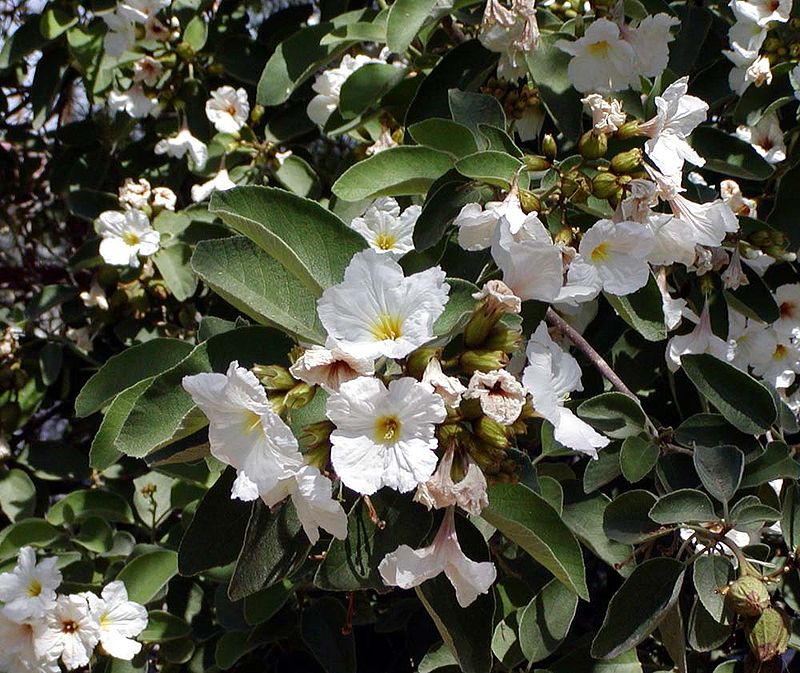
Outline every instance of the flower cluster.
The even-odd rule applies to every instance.
[[[125,584],[120,581],[112,581],[105,586],[99,596],[91,592],[68,594],[56,593],[62,581],[56,556],[37,560],[33,547],[22,547],[13,571],[0,574],[0,600],[4,604],[0,612],[0,668],[8,673],[59,673],[59,660],[68,671],[89,665],[96,649],[114,658],[130,660],[141,650],[141,644],[134,639],[145,630],[148,622],[147,611],[143,606],[129,600]]]

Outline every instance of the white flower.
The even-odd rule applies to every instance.
[[[624,90],[632,86],[636,88],[639,82],[635,66],[636,62],[636,54],[633,47],[623,39],[618,24],[602,17],[593,22],[586,30],[584,36],[575,41],[559,40],[555,46],[573,56],[568,66],[568,77],[576,89],[581,92],[596,92],[605,93]]]
[[[46,614],[43,620],[35,624],[35,648],[38,655],[47,659],[60,659],[69,671],[87,665],[100,638],[100,625],[95,617],[91,613],[85,596],[78,594],[58,596],[55,607]]]
[[[763,116],[754,126],[740,125],[736,131],[736,136],[749,144],[768,162],[772,164],[780,163],[786,159],[786,147],[784,143],[782,130],[776,112],[772,111]]]
[[[732,43],[731,50],[727,50],[723,51],[724,55],[736,66],[730,71],[728,79],[730,88],[735,92],[740,95],[745,91],[752,81],[748,74],[749,70],[758,59],[759,53],[757,49],[753,50],[749,50],[739,44]]]
[[[68,327],[66,331],[65,335],[80,351],[88,352],[92,350],[92,332],[88,326],[78,328]]]
[[[670,295],[666,274],[663,268],[656,276],[657,283],[662,299],[662,309],[664,314],[665,324],[667,331],[673,331],[680,323],[687,305],[687,301],[681,298],[675,299]]]
[[[430,546],[416,550],[406,545],[402,545],[396,550],[386,555],[379,565],[379,572],[387,585],[408,589],[416,586],[444,572],[455,589],[457,601],[461,607],[467,607],[480,595],[489,591],[496,577],[496,570],[492,562],[476,562],[468,558],[462,551],[457,538],[453,508],[448,508],[438,532]]]
[[[33,548],[27,546],[20,549],[17,556],[17,563],[13,571],[0,574],[0,598],[5,604],[2,610],[3,614],[10,619],[17,622],[40,619],[53,608],[56,598],[56,591],[62,580],[61,572],[56,568],[57,557],[46,558],[37,563],[36,554]]]
[[[321,127],[325,126],[332,113],[338,108],[341,88],[345,81],[356,71],[368,63],[385,63],[384,59],[371,58],[360,53],[354,57],[346,53],[338,67],[327,70],[317,76],[312,87],[316,94],[309,103],[307,107],[307,114],[311,121]]]
[[[374,372],[374,363],[372,358],[357,358],[349,355],[333,344],[330,348],[314,345],[307,349],[290,368],[291,375],[311,385],[319,385],[328,392],[334,392],[338,391],[342,383],[352,380],[361,376],[371,376]]]
[[[740,53],[748,53],[753,54],[753,58],[758,56],[765,40],[768,32],[766,28],[744,18],[739,18],[729,30],[728,35],[731,46]],[[732,58],[727,52],[723,52],[735,63],[736,59]]]
[[[689,334],[673,336],[668,342],[666,354],[668,368],[674,372],[680,367],[682,356],[689,354],[701,354],[706,353],[726,362],[728,358],[729,347],[727,342],[714,334],[711,327],[708,303],[703,308],[698,323]]]
[[[545,323],[541,323],[531,337],[526,350],[528,364],[525,368],[522,379],[524,386],[531,395],[535,410],[554,426],[554,437],[561,445],[597,458],[597,449],[608,446],[609,440],[598,433],[564,406],[564,401],[571,391],[582,390],[580,367],[575,359],[555,343],[549,335]]]
[[[592,117],[593,131],[595,135],[612,134],[619,130],[626,120],[626,115],[622,108],[622,103],[615,99],[607,101],[599,94],[593,93],[583,98],[581,102],[585,104],[588,108]]]
[[[365,152],[367,156],[372,156],[388,149],[398,146],[397,142],[394,138],[391,129],[383,128],[377,140],[373,144],[366,148]]]
[[[427,386],[407,377],[390,381],[388,388],[379,379],[362,377],[341,385],[339,392],[330,396],[327,403],[327,416],[337,427],[331,435],[331,458],[334,469],[345,485],[359,493],[370,495],[385,485],[401,492],[407,492],[430,477],[436,467],[437,459],[435,452],[437,442],[434,436],[435,426],[446,418],[445,407],[441,397],[429,391]]]
[[[539,32],[533,0],[514,0],[510,11],[494,0],[487,3],[479,36],[480,43],[487,49],[500,54],[497,71],[499,77],[512,82],[527,75],[527,65],[525,61],[525,54],[534,51],[539,41]]]
[[[318,468],[310,465],[304,465],[288,483],[288,489],[298,517],[311,544],[315,544],[319,539],[319,528],[324,529],[338,539],[345,539],[347,535],[347,517],[339,501],[332,497],[332,481],[319,472]]]
[[[750,361],[755,375],[759,376],[776,388],[788,388],[794,382],[796,373],[800,371],[800,349],[787,335],[783,335],[771,328],[766,328],[757,333],[753,340]]]
[[[177,196],[171,189],[164,187],[155,187],[152,192],[152,206],[157,209],[164,209],[174,211],[177,203]]]
[[[155,87],[163,72],[163,66],[159,61],[149,56],[144,56],[134,63],[134,74],[133,78],[134,82],[140,82],[151,87]]]
[[[352,356],[365,359],[373,359],[382,355],[392,358],[401,358],[434,338],[433,324],[443,312],[448,299],[449,287],[444,281],[446,274],[437,266],[405,278],[399,263],[370,249],[354,255],[345,272],[343,282],[325,290],[318,302],[318,314],[323,325],[338,347]]]
[[[184,127],[174,136],[159,140],[156,144],[154,150],[157,155],[167,154],[169,156],[177,158],[182,158],[188,152],[194,168],[200,170],[205,167],[208,157],[208,149],[205,143],[194,137],[188,127]]]
[[[114,112],[125,111],[130,117],[137,118],[143,118],[149,115],[154,117],[158,116],[160,109],[158,98],[154,98],[147,95],[142,88],[141,84],[136,83],[128,91],[121,93],[113,91],[109,94],[108,99],[109,108]]]
[[[484,309],[488,315],[507,314],[517,314],[521,312],[522,304],[522,300],[517,296],[513,292],[505,283],[499,280],[488,280],[478,292],[472,294],[473,298],[479,301],[484,300]]]
[[[141,605],[128,599],[128,595],[125,585],[122,581],[112,581],[102,589],[101,598],[92,593],[85,594],[92,617],[99,625],[99,641],[106,653],[118,659],[131,660],[141,649],[141,644],[134,640],[146,627],[148,622],[147,610]]]
[[[108,310],[109,306],[107,297],[105,292],[98,282],[96,278],[93,278],[89,290],[81,292],[79,296],[85,306],[88,308],[96,307],[103,311]]]
[[[738,184],[733,180],[727,179],[720,182],[720,195],[727,206],[737,215],[749,217],[757,219],[757,204],[755,200],[744,197]]]
[[[483,207],[478,203],[471,203],[464,205],[454,220],[454,224],[458,229],[458,242],[463,249],[473,251],[485,249],[491,246],[493,236],[501,214],[500,210],[503,206],[503,202],[489,202]]]
[[[773,77],[769,59],[766,57],[759,57],[752,65],[747,68],[746,75],[746,81],[754,83],[758,88],[764,84],[771,84]]]
[[[449,376],[443,373],[440,361],[436,358],[431,358],[428,363],[421,379],[421,383],[427,386],[430,391],[439,395],[447,405],[454,407],[459,405],[462,395],[467,390],[458,378]]]
[[[771,21],[784,22],[789,20],[791,14],[792,4],[792,0],[730,0],[729,5],[737,17],[748,20],[762,26],[767,26]]]
[[[236,89],[228,85],[217,88],[205,104],[206,115],[218,131],[222,133],[235,134],[244,126],[247,121],[250,109],[246,91],[242,88]]]
[[[775,292],[775,298],[779,308],[780,315],[778,320],[774,322],[772,326],[781,334],[792,336],[796,338],[800,337],[800,284],[785,284],[778,287]]]
[[[10,619],[0,612],[0,665],[0,669],[6,673],[60,673],[61,669],[57,661],[57,657],[48,659],[37,654],[35,647],[35,632],[33,624],[29,622],[19,623]]]
[[[691,132],[706,119],[708,105],[699,98],[687,94],[688,88],[688,77],[683,77],[671,84],[661,95],[654,98],[657,112],[655,117],[639,127],[650,138],[645,144],[645,149],[650,159],[664,174],[671,176],[681,173],[685,159],[700,167],[706,162],[688,144],[686,140]]]
[[[151,184],[145,179],[141,177],[138,181],[128,178],[118,190],[120,203],[126,208],[130,208],[142,210],[148,207],[151,195]]]
[[[383,197],[373,203],[362,216],[354,218],[349,226],[364,237],[372,249],[380,253],[390,253],[401,256],[414,249],[413,238],[414,227],[421,212],[421,207],[416,205],[409,206],[402,213],[396,200],[390,197]]]
[[[430,479],[417,487],[414,500],[424,505],[429,509],[439,509],[456,505],[477,517],[488,504],[487,483],[484,474],[467,452],[459,456],[460,463],[458,473],[464,476],[457,482],[453,480],[453,462],[456,454],[455,444],[451,444],[445,452],[436,470]]]
[[[790,71],[789,77],[791,85],[794,91],[794,97],[798,100],[800,100],[800,63]]]
[[[525,389],[510,373],[504,370],[496,370],[486,373],[476,371],[471,378],[467,389],[464,393],[464,399],[479,399],[482,411],[486,416],[503,425],[509,425],[515,422],[519,416],[525,403],[526,397]]]
[[[135,267],[139,266],[139,255],[146,256],[152,255],[158,250],[160,242],[160,233],[153,229],[146,214],[139,210],[131,209],[123,213],[118,211],[104,211],[99,217],[100,224],[98,228],[98,232],[102,238],[99,248],[100,254],[106,263],[119,266],[128,266]]]
[[[654,236],[650,229],[635,222],[614,222],[610,220],[600,220],[585,232],[579,246],[580,257],[583,263],[592,267],[599,277],[604,290],[614,295],[627,295],[647,285],[650,273],[647,256],[654,247]]]
[[[171,4],[171,0],[124,0],[124,2],[120,2],[117,7],[119,14],[131,21],[141,23],[145,23],[153,18],[163,9],[167,7]]]
[[[568,257],[570,261],[566,276],[566,281],[553,301],[561,307],[577,307],[591,301],[597,297],[602,289],[602,281],[592,266],[584,262],[572,247],[564,247],[564,257]]]
[[[668,66],[669,52],[668,44],[675,39],[671,32],[671,28],[680,24],[679,18],[663,13],[659,13],[652,16],[648,16],[641,20],[636,28],[624,28],[622,32],[624,39],[633,47],[635,54],[635,69],[638,74],[650,78],[660,76]]]
[[[690,224],[676,217],[666,214],[654,212],[645,223],[654,234],[654,246],[647,258],[649,263],[659,265],[668,265],[674,263],[680,263],[688,266],[692,265],[696,257],[696,245],[694,241],[694,232]]]
[[[101,16],[108,28],[103,41],[104,50],[111,56],[116,57],[120,56],[126,51],[132,49],[136,41],[136,32],[134,23],[116,11],[104,13]]]
[[[213,178],[205,183],[193,185],[191,189],[191,197],[193,202],[197,203],[202,201],[209,197],[214,191],[225,191],[236,187],[236,183],[231,180],[228,172],[225,168],[221,168]]]

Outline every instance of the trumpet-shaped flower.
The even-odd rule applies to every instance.
[[[6,617],[16,622],[40,619],[55,606],[56,591],[62,580],[61,572],[56,568],[57,559],[55,557],[43,559],[37,563],[36,554],[33,548],[25,546],[20,549],[17,556],[17,563],[12,571],[0,574],[0,600],[5,603],[2,612]]]
[[[330,396],[327,405],[327,416],[337,427],[331,435],[331,458],[334,469],[345,485],[359,493],[370,495],[385,485],[401,492],[408,492],[431,476],[437,464],[435,426],[446,418],[445,406],[440,396],[431,392],[426,385],[407,377],[391,381],[387,387],[379,379],[361,377],[341,385],[339,392]]]
[[[444,374],[440,361],[434,357],[428,363],[422,377],[421,383],[427,386],[430,391],[439,395],[447,405],[455,407],[459,405],[463,394],[467,390],[458,378]]]
[[[374,361],[370,358],[357,358],[347,354],[332,343],[329,348],[315,345],[305,351],[290,368],[290,372],[294,377],[312,385],[319,385],[328,392],[337,392],[343,382],[352,380],[361,376],[371,376],[374,372]]]
[[[748,143],[769,163],[773,164],[783,162],[786,158],[786,146],[784,142],[783,135],[776,112],[773,111],[765,115],[753,126],[742,125],[737,128],[736,135],[742,140]]]
[[[732,0],[728,3],[735,15],[740,19],[749,21],[763,27],[774,21],[779,22],[785,22],[789,20],[791,14],[792,4],[792,0]]]
[[[457,601],[461,607],[467,607],[480,595],[489,591],[496,577],[496,570],[492,562],[477,562],[470,559],[463,552],[457,538],[453,508],[448,508],[438,532],[430,546],[415,550],[407,545],[402,545],[396,550],[386,555],[379,565],[379,572],[387,585],[408,589],[419,585],[425,581],[433,578],[444,572],[455,589]]]
[[[787,336],[781,334],[774,329],[767,327],[759,332],[754,338],[754,342],[751,347],[751,356],[750,361],[754,374],[762,378],[776,388],[787,388],[793,384],[796,375],[800,370],[800,348]]]
[[[527,75],[527,65],[525,61],[525,54],[536,49],[540,35],[533,0],[513,0],[510,10],[501,5],[498,0],[490,0],[486,5],[479,37],[480,42],[486,49],[500,54],[497,70],[498,76],[509,81],[514,81]]]
[[[622,103],[615,99],[608,101],[599,94],[594,93],[585,97],[581,100],[589,109],[592,119],[592,129],[595,135],[614,134],[626,122],[626,115],[622,108]]]
[[[160,111],[160,105],[157,97],[152,97],[145,93],[142,87],[141,83],[135,83],[131,88],[124,92],[112,91],[108,96],[108,104],[110,109],[114,112],[125,111],[131,118],[144,118],[148,116],[157,117]]]
[[[103,41],[104,50],[111,56],[117,57],[122,55],[126,51],[132,49],[136,41],[136,29],[134,23],[115,9],[115,11],[103,13],[101,16],[108,28]]]
[[[167,7],[171,4],[171,0],[125,0],[117,5],[117,10],[121,15],[129,20],[139,23],[145,23],[151,20],[163,9]]]
[[[57,657],[49,659],[38,654],[35,647],[35,632],[33,623],[29,622],[19,623],[10,619],[0,612],[0,656],[0,670],[9,673],[60,673],[62,669],[58,663]]]
[[[99,223],[98,232],[102,238],[99,248],[100,255],[106,263],[119,266],[139,267],[139,256],[150,256],[158,250],[160,243],[160,233],[153,229],[146,214],[139,210],[131,209],[124,212],[114,211],[104,211],[99,217]]]
[[[779,308],[779,319],[773,323],[773,327],[780,333],[789,336],[800,337],[800,284],[785,284],[778,287],[775,292],[775,298]]]
[[[91,592],[85,594],[92,617],[99,626],[99,642],[106,653],[118,659],[131,660],[141,649],[141,644],[134,639],[146,628],[148,621],[147,610],[141,605],[128,599],[127,589],[122,581],[112,581],[104,587],[100,598]]]
[[[384,59],[372,58],[362,54],[354,56],[346,54],[338,66],[327,70],[318,75],[312,87],[316,94],[309,103],[307,109],[307,114],[311,121],[323,128],[331,115],[338,108],[342,85],[355,72],[365,65],[372,63],[385,63]]]
[[[668,368],[674,372],[680,367],[682,355],[709,353],[722,361],[728,360],[729,344],[724,340],[714,334],[711,325],[708,304],[703,307],[698,323],[692,331],[684,335],[677,335],[670,338],[667,347],[666,355]]]
[[[134,74],[133,78],[134,82],[140,82],[150,87],[155,87],[163,72],[163,67],[161,62],[149,56],[144,56],[134,63]]]
[[[205,105],[206,114],[208,118],[219,132],[231,134],[237,133],[246,123],[250,110],[247,94],[243,88],[236,89],[226,85],[219,88],[212,92]]]
[[[414,500],[431,509],[440,509],[456,505],[477,517],[488,504],[487,483],[482,471],[468,453],[459,457],[458,473],[462,475],[459,481],[453,480],[453,464],[456,453],[454,445],[450,445],[442,457],[436,470],[429,480],[418,485]]]
[[[608,445],[609,440],[573,414],[571,410],[564,406],[564,401],[570,392],[582,390],[581,371],[577,361],[568,353],[560,348],[551,338],[543,322],[531,337],[526,350],[528,364],[524,370],[522,380],[523,384],[532,397],[533,406],[537,412],[554,426],[554,436],[556,441],[569,448],[596,458],[598,449]]]
[[[225,191],[236,187],[236,183],[231,180],[228,172],[225,168],[221,168],[213,178],[205,183],[193,185],[191,188],[191,197],[193,202],[198,203],[210,197],[213,192],[218,191]]]
[[[370,206],[362,216],[354,218],[350,223],[350,227],[363,236],[372,249],[380,253],[389,253],[401,256],[414,249],[413,236],[414,229],[422,207],[415,205],[410,206],[402,212],[396,200],[390,197],[385,197],[377,200]]]
[[[193,167],[199,170],[205,166],[208,158],[208,149],[205,143],[193,136],[190,130],[185,126],[174,136],[159,140],[156,144],[154,150],[157,155],[161,155],[165,154],[171,157],[181,158],[188,153],[192,161]]]
[[[38,656],[51,660],[60,658],[66,668],[70,670],[86,666],[89,662],[96,646],[100,639],[100,624],[90,610],[86,597],[80,594],[62,595],[57,598],[54,608],[45,614],[44,619],[35,625],[35,649]]]
[[[448,299],[449,287],[444,281],[445,275],[441,268],[436,267],[405,277],[399,264],[394,260],[373,250],[366,250],[355,255],[346,269],[343,282],[325,290],[318,303],[318,314],[329,335],[340,349],[356,358],[372,359],[382,356],[401,358],[434,338],[433,324],[443,312]]]
[[[475,371],[464,394],[464,399],[478,399],[482,410],[486,416],[503,425],[509,425],[515,422],[522,411],[526,398],[525,388],[506,370],[495,370],[487,373]]]
[[[579,246],[579,251],[582,262],[592,267],[598,276],[605,291],[618,295],[627,295],[646,285],[650,274],[647,258],[654,246],[654,235],[650,229],[636,222],[600,220],[585,232]]]
[[[622,33],[625,40],[632,46],[635,53],[635,68],[637,73],[649,78],[660,76],[667,67],[669,59],[669,44],[674,38],[671,32],[671,28],[680,24],[679,18],[663,13],[644,17],[635,28],[623,28]]]

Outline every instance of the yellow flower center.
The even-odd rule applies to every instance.
[[[27,591],[28,596],[32,597],[36,597],[40,595],[42,590],[42,586],[40,581],[33,579],[28,586]]]
[[[589,51],[593,56],[598,57],[608,57],[609,45],[607,41],[599,41],[589,46]]]
[[[783,358],[786,354],[787,350],[786,346],[783,345],[778,343],[772,356],[774,360],[779,360]]]
[[[608,260],[610,255],[609,252],[609,246],[607,242],[601,243],[593,249],[590,256],[593,262],[603,262]]]
[[[382,443],[391,443],[396,441],[399,437],[401,426],[400,420],[395,416],[383,416],[376,421],[375,428],[375,437],[377,442]]]
[[[261,427],[260,424],[260,415],[253,411],[249,410],[245,410],[242,421],[244,430],[247,433],[253,432]]]
[[[387,314],[382,314],[372,326],[370,331],[377,340],[398,340],[402,335],[402,320],[400,317]]]
[[[378,234],[375,240],[375,244],[379,249],[383,250],[388,251],[393,249],[396,243],[396,237],[388,233],[383,232]]]
[[[133,246],[139,244],[140,240],[139,236],[135,233],[131,232],[125,232],[122,237],[124,243],[129,246]]]
[[[101,628],[105,628],[109,626],[112,622],[109,618],[109,617],[107,613],[103,613],[100,617],[99,619],[99,623],[101,627]]]

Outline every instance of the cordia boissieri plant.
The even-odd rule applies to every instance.
[[[793,670],[800,643],[800,380],[800,149],[800,9],[789,0],[585,0],[375,0],[322,0],[317,4],[245,0],[20,1],[4,8],[0,74],[2,203],[0,399],[0,672],[318,672],[768,673]]]

